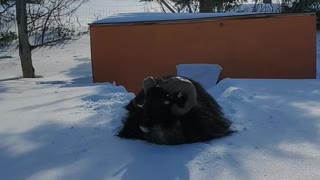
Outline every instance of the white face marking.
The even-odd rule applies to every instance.
[[[177,96],[179,98],[181,98],[183,96],[182,92],[179,92]]]
[[[165,101],[164,99],[163,104],[167,105],[171,103],[170,101],[166,100]]]
[[[139,108],[143,109],[143,105],[137,104],[137,105]]]
[[[140,130],[145,133],[151,132],[150,131],[150,129],[146,127],[142,126],[139,126]]]

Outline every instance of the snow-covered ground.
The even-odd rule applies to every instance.
[[[116,13],[139,12],[161,12],[161,9],[158,3],[152,2],[147,3],[145,2],[141,2],[138,0],[89,0],[89,1],[83,4],[78,10],[75,14],[78,19],[77,20],[83,25],[85,25],[94,21],[94,20],[98,20],[112,15]]]
[[[273,80],[225,79],[209,91],[218,101],[238,132],[232,136],[208,142],[174,146],[164,146],[148,144],[142,141],[126,140],[114,136],[121,123],[121,119],[126,113],[122,108],[134,95],[126,91],[124,87],[114,85],[110,83],[93,84],[91,76],[90,51],[89,35],[84,35],[81,39],[56,47],[40,49],[33,52],[33,61],[38,79],[20,79],[21,69],[17,51],[10,49],[0,50],[0,179],[9,180],[17,180],[26,179],[30,180],[111,179],[137,180],[144,179],[192,179],[196,180],[219,179],[300,179],[319,179],[320,172],[320,80]],[[320,41],[320,33],[316,41]],[[319,47],[316,55],[320,55]],[[320,68],[318,63],[318,78]]]

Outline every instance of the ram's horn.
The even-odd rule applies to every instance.
[[[141,109],[145,108],[143,106],[145,105],[137,104],[136,103],[137,107],[139,107]]]
[[[180,77],[173,77],[166,80],[164,80],[163,83],[161,83],[160,87],[167,91],[167,92],[171,94],[176,93],[181,93],[187,97],[186,103],[185,103],[182,108],[175,104],[172,107],[172,112],[177,115],[182,115],[186,113],[192,109],[197,103],[197,97],[196,90],[192,82],[187,79]]]
[[[144,126],[142,126],[140,125],[139,127],[142,132],[146,133],[150,132],[150,129]]]
[[[148,76],[150,77],[144,79],[143,83],[143,87],[142,88],[144,89],[145,95],[148,90],[156,85],[156,83],[153,77],[152,76]]]
[[[144,108],[144,104],[138,104],[135,98],[134,100],[133,98],[132,103],[135,107],[135,108],[139,109],[143,109]]]

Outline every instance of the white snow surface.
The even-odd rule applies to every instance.
[[[16,48],[1,49],[0,58],[0,178],[4,180],[80,180],[121,179],[125,180],[158,179],[175,180],[242,179],[246,180],[267,179],[319,179],[320,172],[320,80],[270,80],[248,79],[226,79],[207,91],[219,102],[227,116],[233,123],[233,129],[238,131],[231,136],[208,142],[174,146],[168,146],[149,144],[139,140],[125,140],[114,136],[121,124],[121,119],[127,114],[123,107],[135,96],[123,87],[108,83],[92,84],[89,35],[84,35],[81,39],[56,47],[40,49],[33,52],[33,61],[38,79],[21,79],[21,67]],[[319,57],[320,49],[318,49],[317,57]],[[317,66],[319,78],[319,62]]]

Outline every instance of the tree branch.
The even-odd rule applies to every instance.
[[[58,39],[56,39],[49,41],[39,44],[33,45],[31,47],[32,50],[38,48],[38,47],[49,46],[53,46],[57,45],[57,44],[68,40],[72,40],[72,38],[69,38],[65,36],[62,37]]]
[[[167,9],[168,9],[172,12],[170,13],[176,13],[176,12],[169,4],[166,0],[158,0],[165,5]]]
[[[1,16],[7,11],[11,8],[14,7],[16,3],[12,3],[14,4],[8,5],[7,8],[6,6],[4,10],[0,12],[0,16]]]

